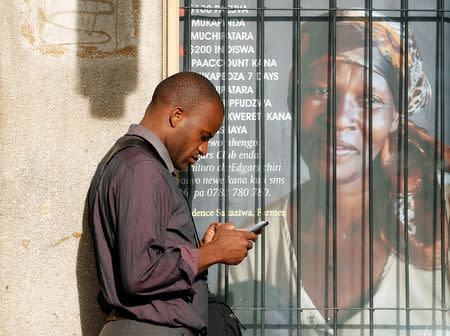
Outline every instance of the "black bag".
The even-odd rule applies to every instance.
[[[207,334],[211,336],[242,336],[241,328],[245,330],[246,329],[241,323],[234,313],[228,305],[222,301],[218,300],[214,294],[209,294],[208,301],[208,325]]]

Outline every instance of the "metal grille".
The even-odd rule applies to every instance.
[[[355,12],[354,2],[331,0],[327,3],[294,0],[289,3],[259,0],[235,3],[227,0],[200,2],[186,0],[180,6],[180,30],[183,42],[180,48],[180,64],[183,70],[214,74],[210,79],[221,91],[225,108],[223,130],[217,136],[217,146],[210,146],[211,156],[201,160],[199,169],[192,167],[181,174],[181,183],[189,197],[200,232],[212,221],[234,221],[238,226],[274,217],[273,205],[287,195],[287,211],[278,216],[287,224],[285,231],[269,226],[254,248],[252,262],[242,266],[214,268],[210,273],[210,282],[217,293],[230,303],[247,328],[245,335],[449,335],[447,299],[448,286],[447,241],[448,231],[446,218],[445,157],[449,124],[446,116],[447,54],[449,11],[443,0],[431,1],[419,6],[407,0],[396,3],[366,0],[358,4],[357,15],[349,15],[347,11]],[[362,107],[362,185],[361,230],[355,239],[359,239],[359,261],[348,259],[360,269],[353,283],[359,283],[361,295],[349,305],[341,291],[344,277],[338,268],[350,269],[339,257],[339,248],[346,238],[340,226],[347,214],[339,205],[342,190],[339,185],[343,151],[338,123],[342,98],[339,93],[343,74],[339,64],[359,65],[343,59],[338,32],[341,22],[364,21],[364,64],[358,64],[364,69]],[[305,62],[304,50],[311,47],[311,42],[304,39],[303,24],[320,23],[327,27],[326,96],[325,126],[326,156],[324,189],[315,195],[322,203],[323,243],[325,251],[316,265],[323,267],[323,289],[318,296],[307,292],[304,280],[314,268],[304,266],[303,261],[309,257],[302,248],[311,239],[311,225],[303,215],[317,205],[303,186],[315,173],[310,163],[307,174],[302,156],[311,149],[304,133],[308,120],[305,102],[312,94],[308,82],[313,73]],[[381,207],[378,167],[382,152],[377,146],[379,101],[377,97],[380,73],[374,64],[379,59],[373,53],[379,43],[379,36],[374,37],[374,25],[382,20],[397,23],[400,30],[398,77],[395,90],[390,87],[399,117],[398,125],[391,133],[399,140],[393,147],[395,166],[393,187],[395,191],[393,210],[395,222],[386,263],[379,269],[380,242],[387,231],[380,220],[385,209]],[[420,33],[421,26],[431,31],[428,37],[435,49],[431,51],[422,50],[422,57],[427,57],[429,77],[435,79],[432,83],[433,98],[421,120],[410,116],[410,65],[412,58],[408,33],[413,28]],[[277,85],[269,81],[274,66],[266,61],[268,52],[276,61],[277,55],[289,56],[291,64],[279,70],[278,76],[288,82],[287,107],[293,119],[284,123],[274,122],[271,116],[273,106],[265,100],[273,98]],[[432,137],[426,141],[432,150],[431,163],[423,166],[426,171],[416,179],[416,153],[411,145],[418,131],[411,123],[423,126]],[[425,198],[426,221],[422,224],[418,215],[409,207],[414,181],[425,181],[428,175],[432,188]],[[252,175],[235,169],[246,151],[233,144],[243,139],[256,141],[249,165]],[[245,53],[230,33],[233,29],[238,32],[250,31],[255,33],[251,41],[239,43],[253,48],[254,56],[239,58]],[[290,27],[289,35],[277,37],[285,41],[288,48],[274,52],[269,46],[277,43],[276,27]],[[233,135],[234,115],[254,116],[244,121],[247,132],[237,137]],[[273,242],[271,230],[281,230],[278,239],[285,238],[289,241],[285,260],[277,259],[283,248]],[[289,158],[281,164],[281,170],[273,172],[275,142]],[[427,225],[424,231],[431,232],[431,243],[415,243],[421,224]],[[419,251],[426,245],[430,248],[431,258],[425,266],[417,261]],[[247,93],[238,94],[233,89],[239,81],[246,83]],[[253,97],[251,107],[240,105],[238,97]],[[275,186],[276,173],[287,177],[283,186]],[[287,264],[286,275],[272,273],[281,269],[279,264]],[[253,214],[246,215],[242,204],[251,204]],[[384,302],[376,298],[391,287],[392,297],[384,293]],[[228,23],[241,21],[246,26],[239,28]],[[252,79],[238,77],[245,71]],[[423,305],[418,304],[420,295],[424,295]],[[286,139],[279,140],[281,133],[287,133]],[[238,66],[236,59],[247,60]],[[274,281],[278,275],[286,281]]]

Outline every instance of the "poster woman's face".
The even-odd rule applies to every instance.
[[[363,171],[367,169],[369,162],[368,158],[369,150],[369,134],[368,73],[363,66],[337,61],[336,66],[336,168],[337,183],[351,183],[361,179]],[[319,174],[322,178],[326,178],[327,158],[327,112],[328,100],[331,96],[328,87],[328,78],[327,61],[310,66],[303,76],[301,115],[302,139],[302,154],[310,169]],[[390,133],[396,130],[398,123],[398,114],[396,110],[391,90],[386,80],[379,73],[373,72],[372,111],[372,141],[373,159],[379,154]],[[330,130],[330,145],[328,149],[330,157],[330,176],[332,176],[332,159],[333,155],[332,134]],[[363,155],[367,156],[363,167]]]

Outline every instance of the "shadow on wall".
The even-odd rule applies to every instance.
[[[82,230],[83,234],[80,239],[77,257],[76,271],[78,291],[80,311],[80,318],[82,333],[83,336],[95,336],[99,334],[106,317],[99,308],[97,301],[97,295],[100,289],[97,280],[96,266],[93,245],[91,233],[89,228],[88,219],[87,203],[85,202],[83,217]]]
[[[77,90],[90,101],[90,114],[95,118],[104,119],[118,119],[124,116],[126,95],[136,89],[138,66],[137,54],[138,46],[140,0],[77,0],[77,68],[79,77]],[[97,301],[98,288],[94,251],[87,216],[87,205],[85,204],[82,227],[83,234],[80,241],[78,249],[76,270],[79,299],[81,327],[83,336],[94,336],[99,334],[106,316],[100,311]]]
[[[139,0],[78,0],[77,7],[78,70],[79,74],[78,90],[81,94],[89,99],[91,116],[98,118],[109,118],[118,119],[124,115],[125,96],[136,88],[138,72],[138,63],[137,58],[139,27],[139,16],[140,8]]]
[[[7,133],[5,129],[6,127],[5,122],[6,116],[6,112],[4,107],[3,104],[0,104],[0,143],[4,144],[3,140],[5,135]],[[2,73],[0,68],[0,98],[1,96],[3,100],[4,98],[2,97],[5,97],[5,93],[3,91],[3,78]],[[0,171],[5,171],[6,173],[6,165],[3,166],[2,162],[5,160],[1,160],[0,163]],[[4,158],[3,151],[4,150],[0,150],[1,157]],[[4,179],[2,182],[3,183]]]

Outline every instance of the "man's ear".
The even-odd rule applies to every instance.
[[[184,109],[180,106],[176,106],[170,111],[169,118],[170,126],[173,128],[177,127],[177,126],[181,120],[185,117],[185,113]]]

